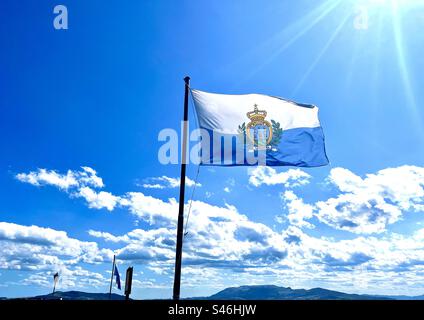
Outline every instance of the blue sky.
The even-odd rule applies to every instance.
[[[181,296],[208,295],[228,286],[265,283],[300,288],[322,287],[349,292],[396,294],[424,294],[424,109],[422,44],[424,40],[424,2],[420,0],[302,1],[178,1],[109,2],[99,1],[58,3],[51,1],[1,1],[0,6],[0,150],[0,296],[21,296],[50,292],[55,271],[62,273],[59,288],[107,292],[112,253],[117,253],[121,274],[130,264],[135,266],[134,298],[166,298],[172,294],[176,204],[179,189],[170,187],[179,176],[179,165],[161,165],[157,159],[159,131],[165,128],[179,129],[182,117],[183,77],[190,74],[193,89],[230,94],[262,93],[318,105],[325,136],[330,166],[309,169],[281,168],[201,168],[184,249]],[[59,3],[68,6],[69,30],[55,30],[53,8]],[[194,179],[197,168],[190,164],[187,177]],[[161,188],[148,188],[145,184],[162,184]],[[357,26],[366,19],[365,28]]]

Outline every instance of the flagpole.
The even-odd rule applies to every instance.
[[[111,299],[112,287],[114,273],[115,265],[115,254],[113,257],[113,263],[111,276],[110,285],[109,295],[109,299]]]
[[[56,274],[58,278],[58,273],[55,273],[54,278],[54,283],[53,292],[52,292],[54,295],[56,288],[56,281],[57,283],[56,278]]]
[[[185,85],[183,127],[182,160],[181,167],[180,184],[179,205],[179,209],[177,227],[177,241],[176,246],[175,269],[174,277],[173,298],[175,300],[179,300],[180,296],[181,265],[182,259],[183,230],[184,218],[184,205],[185,189],[186,167],[187,138],[188,105],[189,85],[190,81],[190,77],[186,76],[184,79]]]

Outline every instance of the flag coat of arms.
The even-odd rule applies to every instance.
[[[193,89],[191,91],[201,134],[200,153],[200,165],[237,166],[255,165],[313,167],[323,166],[329,163],[325,150],[325,140],[318,116],[318,107],[311,105],[298,103],[277,97],[257,94],[233,95],[209,93]],[[254,161],[250,159],[258,159],[258,154],[262,154],[263,162]]]

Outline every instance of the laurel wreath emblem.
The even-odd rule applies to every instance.
[[[282,138],[283,133],[283,129],[281,127],[280,123],[275,121],[276,120],[271,120],[272,128],[271,127],[272,133],[272,138],[270,142],[267,147],[274,149],[278,146]],[[246,124],[245,122],[238,126],[238,130],[239,140],[240,141],[244,144],[251,144],[249,140],[246,136]]]

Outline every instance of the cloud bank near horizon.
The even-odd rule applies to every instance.
[[[218,283],[223,283],[232,274],[237,274],[240,281],[246,283],[263,283],[275,279],[285,283],[293,283],[294,278],[299,285],[319,279],[335,288],[340,288],[353,279],[360,284],[390,290],[395,286],[406,285],[412,289],[423,281],[424,251],[424,229],[419,229],[408,236],[388,231],[389,226],[404,218],[405,213],[424,211],[424,168],[412,166],[402,166],[397,168],[389,168],[361,177],[344,168],[333,168],[325,182],[336,190],[336,195],[313,203],[308,203],[295,193],[296,188],[311,183],[312,177],[300,169],[278,172],[271,168],[257,168],[248,172],[250,185],[256,187],[281,185],[281,198],[285,206],[285,213],[280,212],[275,215],[287,223],[286,228],[280,231],[265,224],[254,221],[231,205],[217,206],[201,201],[193,201],[189,232],[184,245],[184,269],[190,271],[182,275],[186,285],[200,285],[206,273]],[[69,170],[64,174],[45,169],[15,175],[19,181],[39,187],[53,186],[72,197],[83,198],[89,208],[112,210],[118,207],[125,208],[138,219],[147,222],[149,227],[145,229],[137,228],[123,234],[115,234],[110,230],[88,230],[88,235],[102,242],[103,249],[95,242],[87,242],[69,238],[65,232],[34,226],[0,223],[0,242],[3,249],[0,255],[0,268],[8,269],[40,271],[59,266],[67,272],[71,283],[78,275],[88,271],[81,268],[78,263],[97,264],[109,260],[112,254],[107,244],[119,245],[116,251],[118,259],[145,266],[158,275],[172,276],[175,245],[175,227],[178,202],[173,198],[164,200],[147,195],[141,192],[128,192],[122,195],[115,195],[104,190],[104,182],[92,168],[84,167],[78,171]],[[310,234],[309,230],[319,228],[320,224],[351,234],[345,239],[339,240]],[[26,280],[43,283],[43,276],[37,273]]]

